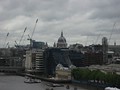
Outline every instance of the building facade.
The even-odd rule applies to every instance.
[[[65,80],[71,80],[71,69],[69,68],[63,67],[63,65],[59,64],[56,66],[56,73],[55,77],[56,79]]]
[[[45,64],[46,74],[50,75],[55,76],[55,71],[56,67],[58,64],[62,64],[64,67],[68,67],[72,64],[70,59],[69,56],[69,51],[66,47],[66,49],[56,48],[49,48],[45,50]]]
[[[103,51],[102,49],[103,53],[103,60],[104,64],[108,63],[108,53],[107,55],[108,51],[108,42],[106,37],[103,37],[102,40]]]
[[[44,50],[42,49],[31,49],[33,50],[26,51],[26,57],[25,64],[25,68],[26,72],[33,72],[44,73],[45,72],[45,68],[44,64],[45,66],[44,61]]]

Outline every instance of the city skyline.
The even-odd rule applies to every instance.
[[[58,43],[57,42],[61,32],[62,30],[69,46],[69,44],[79,43],[84,45],[95,44],[101,44],[102,42],[102,37],[106,36],[109,39],[111,36],[110,43],[110,44],[114,44],[115,41],[118,44],[120,44],[120,39],[119,41],[120,35],[120,11],[119,9],[120,5],[120,1],[118,0],[91,0],[93,1],[87,0],[37,0],[26,0],[28,1],[20,0],[1,0],[0,3],[0,40],[0,46],[2,47],[5,40],[5,37],[9,31],[9,35],[6,41],[6,45],[8,41],[11,47],[12,46],[16,43],[14,41],[20,42],[19,41],[26,26],[27,28],[25,35],[21,43],[22,44],[27,44],[30,42],[26,39],[28,38],[28,33],[31,37],[36,20],[37,19],[39,20],[38,21],[33,37],[34,40],[48,42],[48,45],[53,46],[54,42]]]

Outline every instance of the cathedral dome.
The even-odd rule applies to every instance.
[[[66,40],[64,36],[63,37],[63,32],[61,32],[61,35],[58,40],[57,45],[58,48],[66,48],[67,46]]]
[[[63,37],[59,37],[58,42],[66,42],[66,39],[62,36]]]

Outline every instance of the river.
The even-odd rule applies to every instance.
[[[10,75],[0,74],[0,90],[46,90],[46,88],[53,88],[53,90],[74,90],[74,87],[77,87],[77,90],[103,90],[99,88],[100,89],[86,86],[70,85],[70,89],[66,89],[65,85],[66,86],[65,84],[64,87],[53,87],[55,88],[51,87],[49,87],[45,84],[50,83],[48,82],[42,81],[41,83],[37,83],[31,84],[24,83],[25,78],[20,76]]]

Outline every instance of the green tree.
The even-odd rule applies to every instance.
[[[120,75],[116,74],[115,72],[111,72],[105,73],[99,70],[92,70],[92,71],[88,69],[75,68],[77,69],[73,69],[71,73],[72,73],[72,77],[73,76],[75,80],[88,80],[86,81],[93,80],[95,82],[96,81],[100,83],[104,83],[109,84],[116,86],[120,86]]]

